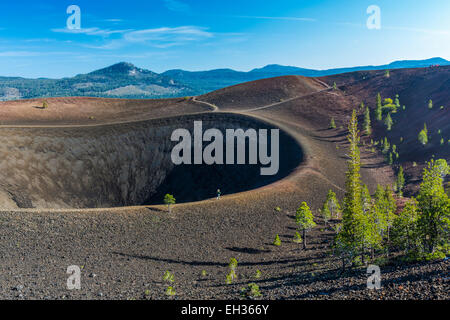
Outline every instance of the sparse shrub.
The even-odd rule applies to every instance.
[[[331,129],[335,129],[336,127],[335,120],[333,116],[330,121],[330,123],[329,128]]]
[[[176,199],[170,194],[166,194],[164,198],[164,202],[168,207],[169,213],[171,213],[171,205],[172,205],[176,203]]]
[[[201,275],[203,277],[207,277],[207,273],[206,270],[202,270]]]
[[[235,258],[231,258],[230,260],[229,267],[229,272],[226,277],[226,284],[230,284],[236,279],[237,279],[236,269],[237,269],[238,262]]]
[[[257,279],[261,278],[262,274],[262,272],[258,269],[257,271],[256,269],[255,278]]]
[[[297,230],[294,236],[293,241],[293,242],[298,244],[302,243],[302,239],[300,234]]]
[[[281,246],[281,240],[278,234],[277,234],[273,243],[274,246]]]
[[[169,286],[166,290],[166,295],[171,296],[175,296],[176,294],[176,293],[175,289],[171,286]]]
[[[277,212],[281,212],[281,208],[279,207],[275,207],[274,211],[275,210]]]
[[[174,282],[174,276],[170,271],[166,271],[163,277],[163,281],[170,282]]]
[[[43,109],[47,109],[48,107],[48,102],[45,100],[44,99],[42,106]]]
[[[262,295],[261,293],[258,285],[254,283],[250,283],[245,287],[241,288],[241,296],[244,298],[252,298],[250,299],[261,297]]]

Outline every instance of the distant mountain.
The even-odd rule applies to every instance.
[[[0,78],[0,100],[26,99],[29,98],[59,96],[85,96],[119,98],[160,98],[180,96],[195,94],[194,90],[175,80],[148,70],[138,68],[129,63],[122,62],[87,74],[81,74],[71,78],[56,79],[44,79]]]
[[[119,98],[162,98],[198,95],[244,82],[279,76],[292,75],[298,75],[312,77],[324,76],[363,70],[376,70],[425,67],[433,65],[450,65],[450,61],[440,58],[434,58],[425,60],[413,60],[397,61],[386,65],[376,66],[366,66],[320,70],[300,68],[291,66],[271,65],[245,72],[228,69],[221,69],[191,72],[179,69],[166,71],[160,74],[147,70],[139,68],[129,63],[123,62],[86,74],[81,74],[71,78],[55,79],[26,79],[18,77],[0,77],[0,100],[8,100],[58,96],[85,96]]]
[[[161,74],[184,83],[195,89],[199,90],[203,93],[244,82],[279,76],[292,75],[297,75],[311,77],[317,77],[366,70],[379,70],[390,69],[413,68],[427,67],[433,65],[450,65],[450,61],[440,58],[432,58],[425,60],[413,60],[397,61],[386,65],[374,66],[364,66],[344,68],[339,68],[323,70],[318,70],[302,68],[291,66],[285,66],[273,64],[246,72],[235,71],[230,69],[219,69],[215,70],[194,72],[179,70],[170,70]]]

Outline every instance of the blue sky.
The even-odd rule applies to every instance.
[[[246,71],[269,64],[295,65],[301,67],[320,69],[361,65],[375,65],[403,59],[421,59],[439,56],[450,60],[450,1],[446,0],[357,0],[353,1],[253,0],[129,0],[125,1],[107,0],[60,0],[38,1],[23,0],[19,1],[0,1],[0,76],[47,77],[57,78],[89,72],[123,60],[156,72],[179,68],[187,70],[204,70],[218,68],[230,68]],[[69,5],[78,5],[81,10],[81,30],[67,30],[66,23],[69,16],[66,11]],[[370,4],[381,8],[381,30],[369,30],[365,24],[369,16],[366,11]]]

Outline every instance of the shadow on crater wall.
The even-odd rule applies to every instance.
[[[175,166],[171,160],[171,151],[177,143],[171,141],[172,131],[183,127],[193,133],[194,121],[203,121],[203,132],[209,128],[216,128],[223,132],[227,129],[272,129],[271,125],[247,116],[217,112],[182,116],[128,123],[87,127],[0,128],[0,209],[29,208],[93,208],[114,207],[161,203],[165,193],[173,194],[179,202],[195,201],[215,197],[218,187],[224,195],[257,188],[283,178],[299,165],[303,157],[302,149],[293,138],[280,131],[280,168],[278,174],[271,176],[260,176],[260,165],[189,165]]]
[[[183,165],[175,166],[158,188],[154,194],[144,204],[161,204],[165,194],[169,193],[173,195],[178,203],[198,201],[216,197],[218,188],[224,196],[225,195],[251,190],[270,184],[287,176],[303,161],[303,153],[301,148],[293,138],[285,133],[280,131],[280,164],[278,173],[271,176],[265,175],[261,175],[260,168],[265,167],[260,164],[256,165],[245,164],[241,165],[236,164],[230,165],[225,164],[221,165]],[[248,155],[248,139],[246,154]],[[226,157],[226,153],[224,153],[224,160]]]

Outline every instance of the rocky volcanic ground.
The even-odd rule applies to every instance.
[[[330,254],[333,229],[321,220],[318,211],[330,188],[342,199],[346,166],[346,147],[345,128],[350,112],[361,101],[343,90],[333,91],[320,80],[305,79],[301,77],[286,77],[252,83],[250,91],[242,88],[227,89],[198,98],[215,106],[269,121],[288,133],[301,145],[304,152],[303,162],[284,179],[254,190],[225,196],[221,199],[174,205],[171,215],[164,206],[74,210],[46,210],[42,209],[6,210],[0,212],[0,298],[7,299],[240,299],[240,288],[251,282],[259,284],[263,299],[449,299],[449,260],[405,265],[380,263],[382,286],[381,290],[368,290],[366,268],[340,273],[341,262]],[[362,148],[362,178],[372,192],[378,184],[393,183],[394,173],[381,157]],[[306,201],[314,211],[318,225],[307,237],[307,250],[292,241],[296,228],[294,214],[302,201]],[[94,103],[84,106],[83,122],[110,123],[119,120],[108,108],[107,100],[99,106],[102,112],[95,114],[97,100],[88,100]],[[192,100],[179,100],[170,107],[174,115],[216,109]],[[74,265],[81,268],[81,290],[67,290],[67,268]],[[143,111],[148,120],[155,116],[141,101],[134,106],[127,120],[134,121]],[[238,259],[237,280],[231,285],[224,284],[231,257]],[[67,101],[73,113],[64,123],[72,126],[79,118],[75,100]],[[10,118],[7,124],[20,127],[15,121],[13,105],[8,105]],[[174,282],[169,284],[162,280],[166,270],[174,274]],[[165,114],[164,106],[154,101],[157,118]],[[335,117],[338,128],[334,130],[327,129],[331,114]],[[43,121],[51,126],[60,120],[43,115]],[[165,293],[168,286],[173,286],[177,295],[169,298]],[[271,245],[277,233],[283,242],[279,247]],[[374,73],[373,78],[379,82],[383,75]],[[19,102],[19,108],[31,108],[35,108]],[[33,125],[30,119],[22,119],[24,124]],[[268,92],[270,82],[274,87],[275,92]],[[235,89],[247,95],[236,95]],[[262,277],[255,278],[258,269]],[[119,110],[121,102],[114,104]]]

